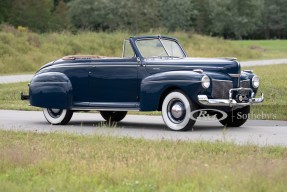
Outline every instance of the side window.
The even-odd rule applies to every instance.
[[[123,50],[123,58],[133,58],[135,55],[131,45],[129,41],[130,40],[126,40],[124,41]]]

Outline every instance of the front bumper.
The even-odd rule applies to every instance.
[[[265,94],[261,93],[261,97],[257,98],[254,98],[254,94],[255,95],[252,89],[250,88],[235,88],[229,90],[229,99],[208,99],[207,95],[198,95],[198,100],[200,104],[207,106],[227,106],[231,107],[236,106],[248,106],[254,104],[262,103],[264,100],[264,95]],[[236,91],[240,91],[238,90],[250,91],[251,93],[251,98],[247,101],[249,102],[238,102],[234,99],[232,97],[233,92]]]

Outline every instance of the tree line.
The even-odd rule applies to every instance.
[[[195,33],[234,39],[267,39],[274,38],[283,39],[287,38],[287,0],[144,0],[43,0],[0,0],[0,23],[10,24],[16,27],[21,26],[37,32],[70,31],[88,30],[95,31],[113,31],[120,30],[129,31],[135,33],[161,29],[172,31],[179,30],[197,32]]]

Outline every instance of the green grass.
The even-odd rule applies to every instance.
[[[259,92],[263,92],[265,95],[265,102],[261,105],[257,105],[252,107],[251,115],[250,117],[254,119],[287,120],[287,110],[286,112],[287,105],[287,101],[286,97],[287,93],[285,78],[286,80],[287,69],[287,65],[273,65],[269,66],[248,67],[248,69],[253,69],[256,74],[261,78],[261,83]],[[39,108],[28,106],[28,101],[20,101],[20,95],[19,97],[21,91],[26,91],[26,95],[28,90],[27,83],[16,83],[12,84],[0,84],[0,109],[30,110],[39,110]],[[132,112],[135,114],[160,115],[160,112]]]
[[[254,51],[255,49],[257,52],[261,52],[264,59],[282,58],[286,58],[287,56],[287,40],[243,40],[241,41],[231,41],[234,43],[244,48],[249,48],[249,49]]]
[[[253,192],[260,191],[285,191],[287,187],[287,166],[286,162],[287,156],[287,149],[282,147],[259,147],[250,145],[240,146],[231,143],[217,142],[194,142],[172,141],[149,141],[141,139],[121,138],[98,136],[79,136],[55,133],[44,134],[0,131],[0,191],[14,192],[19,191],[23,192],[28,191],[170,191],[174,192],[179,191],[249,191]]]
[[[260,78],[261,82],[259,92],[263,92],[265,97],[264,103],[260,105],[253,105],[251,112],[251,117],[254,119],[263,119],[276,120],[274,119],[283,120],[287,120],[287,100],[286,96],[287,94],[286,83],[287,65],[269,65],[271,66],[249,67],[245,68],[252,69]],[[256,95],[259,96],[259,94]]]
[[[277,58],[281,53],[281,57],[287,53],[286,49],[280,49],[280,54],[273,55],[274,48],[271,50],[262,51],[261,49],[251,49],[243,44],[239,41],[229,41],[221,39],[198,35],[190,32],[180,32],[168,33],[164,31],[158,31],[141,34],[132,34],[125,32],[104,33],[100,32],[96,33],[90,32],[81,32],[77,34],[67,33],[55,33],[39,34],[15,29],[11,27],[3,25],[0,29],[0,74],[34,73],[40,67],[46,63],[64,56],[74,54],[89,54],[109,56],[121,56],[123,39],[136,35],[158,35],[158,34],[170,36],[178,38],[181,43],[190,57],[236,57],[240,60],[253,60],[265,58]],[[275,47],[280,44],[287,41],[276,41],[273,46]],[[280,47],[284,47],[283,43]]]
[[[0,84],[0,109],[27,110],[38,110],[40,109],[35,107],[29,106],[29,102],[20,100],[20,94],[23,90],[24,91],[26,95],[28,92],[28,85],[27,87],[28,82],[24,82],[22,83],[2,84]]]

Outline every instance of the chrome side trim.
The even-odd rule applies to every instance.
[[[139,105],[139,103],[137,102],[77,102],[73,103],[73,109],[84,109],[88,110],[95,109],[104,109],[106,110],[117,109],[117,111],[120,111],[124,109],[137,109]]]
[[[132,63],[124,65],[108,65],[110,64],[104,65],[92,65],[92,67],[138,67],[138,63],[134,62],[135,63]]]
[[[139,111],[139,108],[104,108],[88,107],[74,107],[72,108],[71,109],[71,110],[76,111],[89,111],[93,110],[98,111]]]
[[[147,82],[157,83],[161,83],[176,82],[182,82],[195,83],[199,83],[202,81],[198,81],[184,80],[162,80],[158,81],[149,81]]]
[[[201,68],[204,66],[192,66],[180,65],[176,64],[170,65],[158,65],[148,64],[147,62],[146,66],[149,67],[172,67],[179,68],[177,67],[189,68]],[[224,67],[220,67],[206,66],[207,68],[220,69],[224,69]]]
[[[253,74],[253,70],[245,70],[242,72],[244,72],[248,73]]]
[[[203,72],[203,70],[201,69],[195,69],[192,71],[202,74]]]
[[[233,83],[233,81],[227,80],[222,80],[216,79],[212,79],[212,81],[217,81],[222,82],[222,81],[226,82],[230,82]]]
[[[89,106],[94,107],[92,106],[105,108],[108,107],[118,108],[125,107],[130,108],[138,106],[139,103],[137,102],[91,102],[90,101]]]
[[[240,77],[240,74],[234,74],[228,73],[229,76],[234,77]]]

